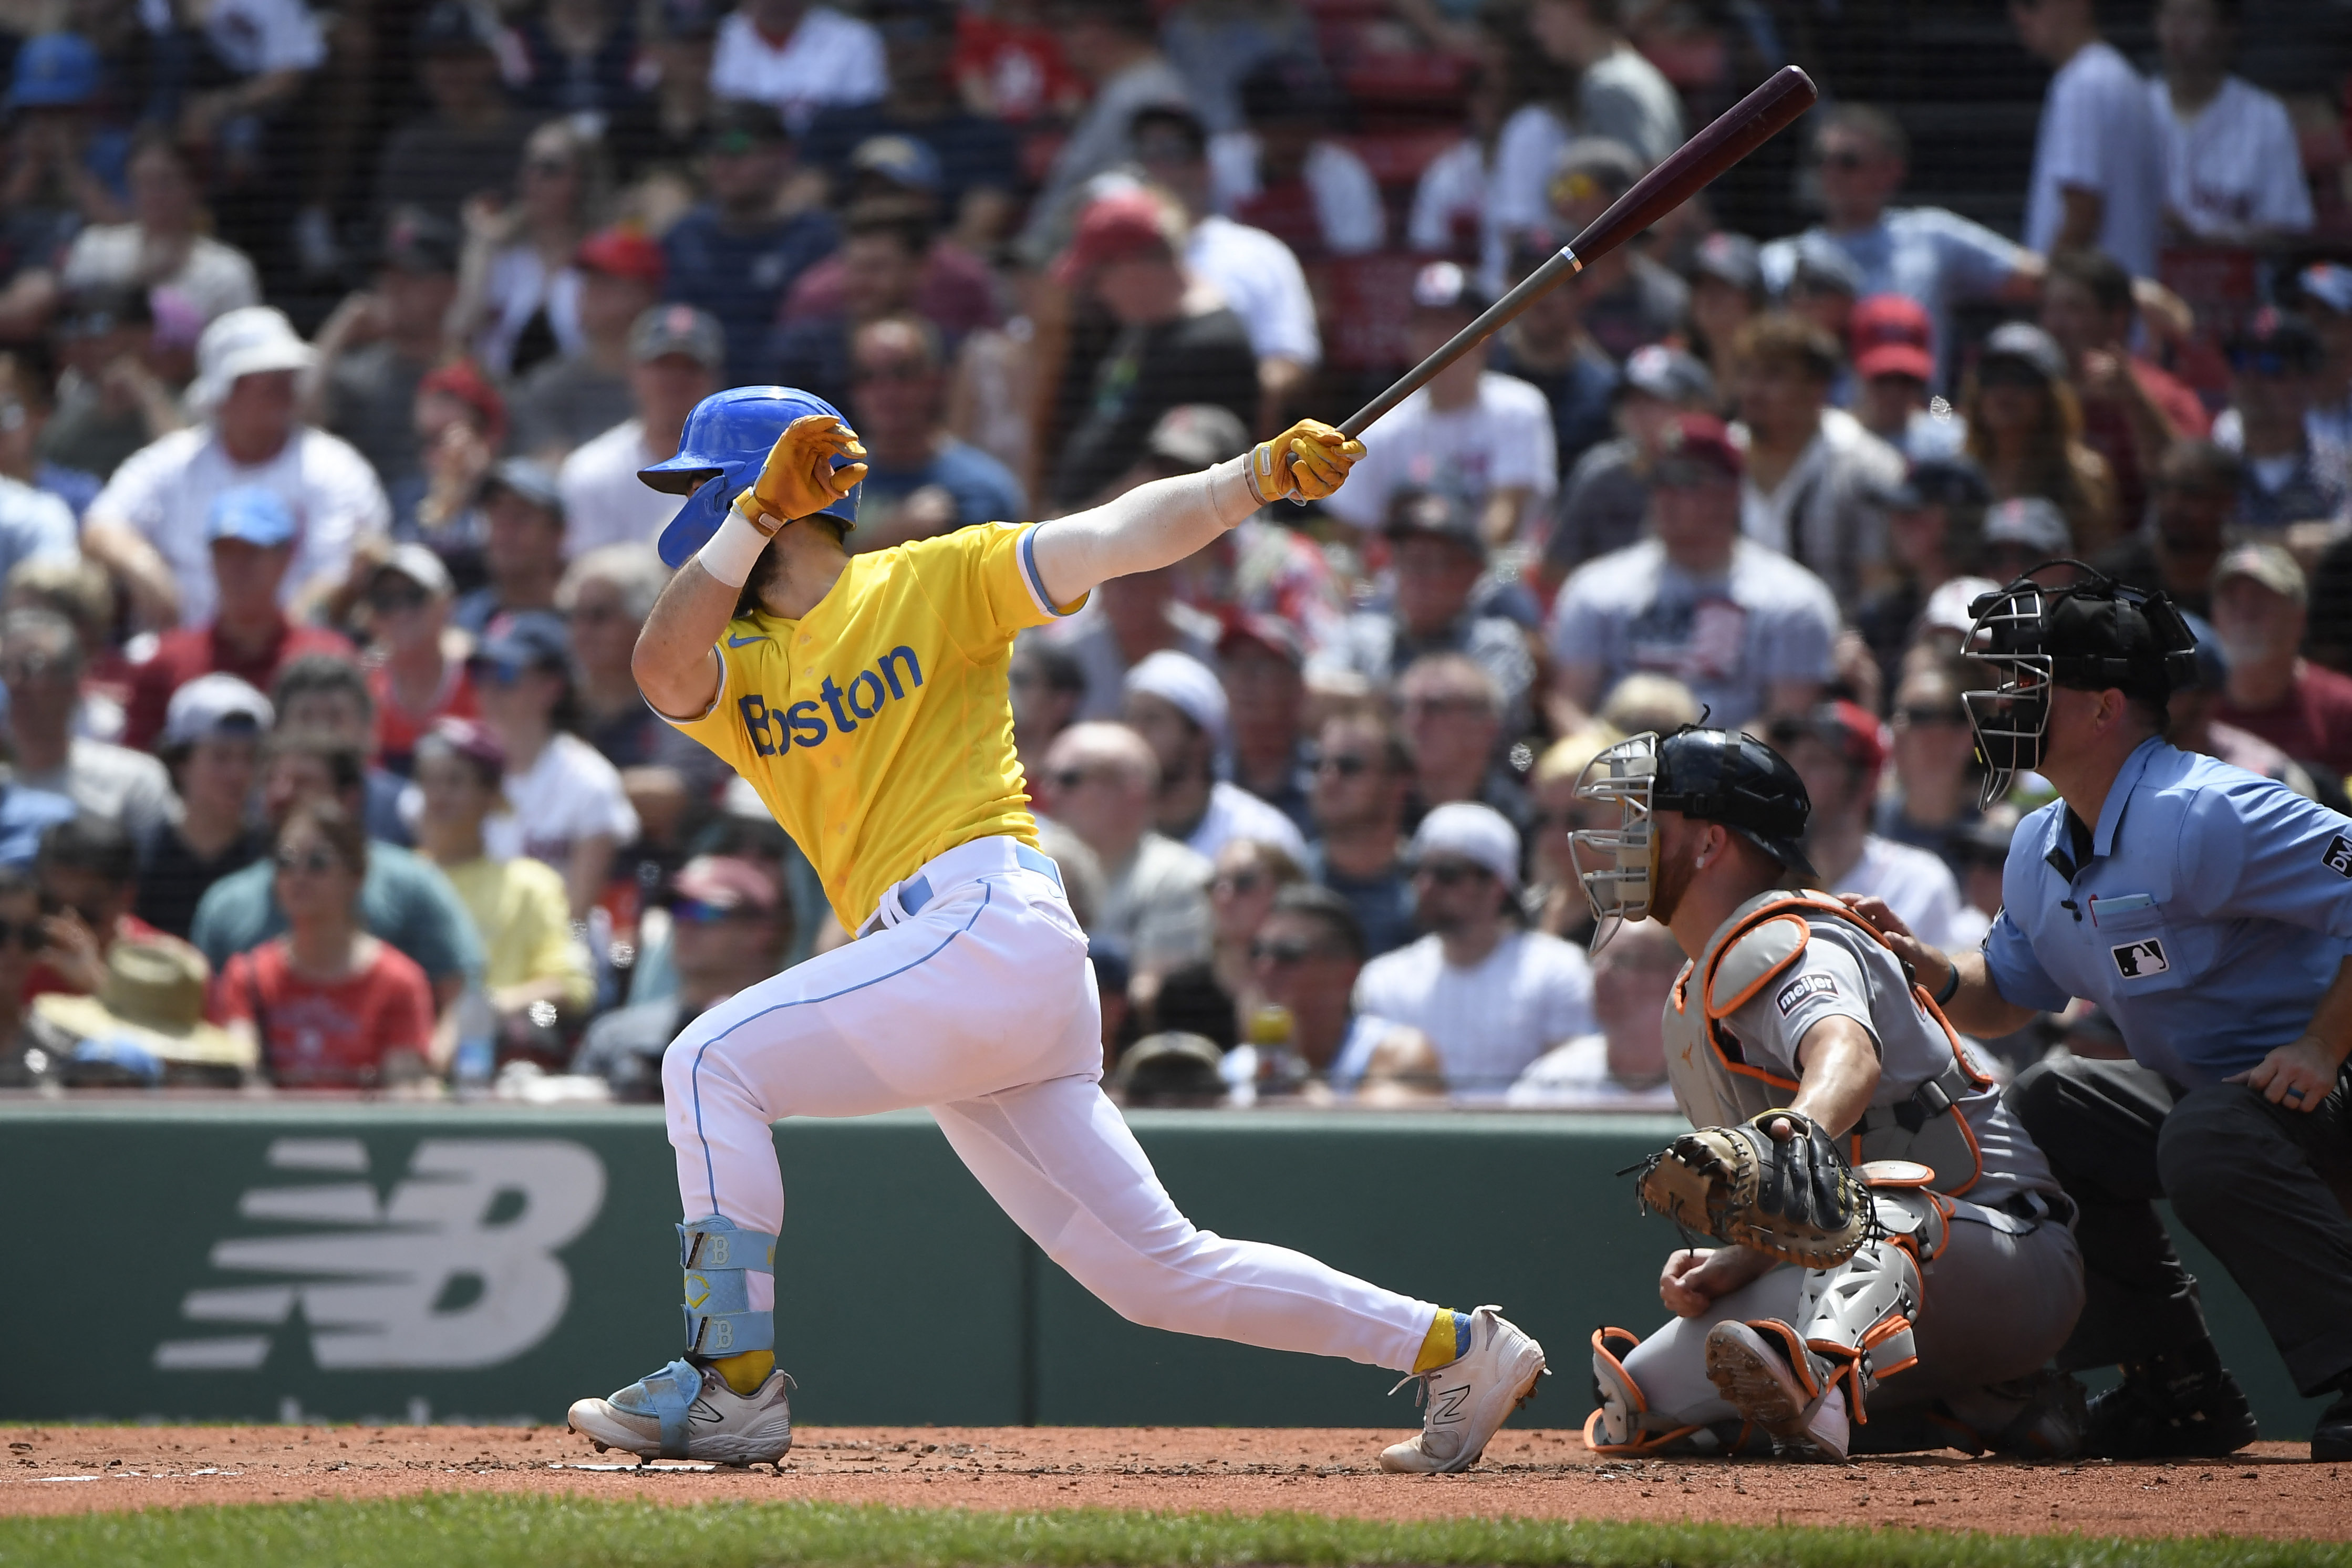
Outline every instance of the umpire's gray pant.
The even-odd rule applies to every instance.
[[[2259,1312],[2300,1392],[2315,1395],[2352,1367],[2352,1070],[2342,1075],[2322,1106],[2307,1113],[2276,1107],[2243,1085],[2221,1084],[2189,1092],[2130,1061],[2066,1057],[2048,1060],[2019,1076],[2006,1102],[2044,1153],[2081,1214],[2077,1226],[2088,1291],[2085,1309],[2059,1361],[2069,1369],[2143,1360],[2208,1338],[2195,1280],[2179,1261],[2152,1201],[2168,1198],[2182,1224],[2217,1256]]]

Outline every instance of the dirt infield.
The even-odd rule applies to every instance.
[[[1460,1477],[1403,1478],[1378,1471],[1376,1448],[1397,1435],[1352,1430],[1010,1428],[804,1428],[781,1472],[619,1467],[576,1435],[555,1428],[388,1427],[1,1427],[8,1459],[0,1469],[0,1515],[489,1490],[692,1501],[795,1499],[1012,1510],[1082,1506],[1252,1513],[1277,1510],[1375,1518],[1483,1515],[1828,1524],[1866,1521],[2011,1532],[2057,1531],[2138,1535],[2221,1533],[2352,1539],[2352,1467],[2306,1462],[2300,1444],[2265,1444],[2225,1462],[2033,1467],[1942,1454],[1861,1460],[1849,1465],[1601,1461],[1570,1431],[1505,1431],[1476,1471]]]

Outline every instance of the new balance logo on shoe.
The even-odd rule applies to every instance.
[[[1464,1409],[1472,1391],[1471,1385],[1465,1384],[1451,1389],[1433,1391],[1431,1396],[1431,1405],[1426,1425],[1434,1426],[1454,1423],[1462,1420]]]

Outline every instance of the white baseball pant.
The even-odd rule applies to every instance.
[[[1012,839],[991,836],[940,854],[884,898],[886,926],[742,991],[696,1019],[669,1048],[662,1064],[667,1125],[677,1161],[684,1219],[719,1215],[751,1231],[778,1232],[784,1201],[770,1124],[790,1116],[849,1117],[922,1105],[998,1204],[1047,1255],[1122,1316],[1147,1325],[1276,1349],[1339,1356],[1401,1372],[1412,1369],[1438,1307],[1370,1285],[1289,1249],[1200,1231],[1175,1207],[1114,1104],[1102,1093],[1099,1007],[1084,936],[1055,879],[1019,863]],[[749,1274],[756,1311],[773,1307],[772,1276]],[[917,912],[898,918],[898,892],[923,883],[929,893]]]

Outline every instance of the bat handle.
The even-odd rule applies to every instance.
[[[1530,301],[1583,267],[1571,246],[1565,246],[1408,373],[1338,426],[1344,436],[1360,437],[1367,428],[1439,373],[1456,359],[1517,316]]]

